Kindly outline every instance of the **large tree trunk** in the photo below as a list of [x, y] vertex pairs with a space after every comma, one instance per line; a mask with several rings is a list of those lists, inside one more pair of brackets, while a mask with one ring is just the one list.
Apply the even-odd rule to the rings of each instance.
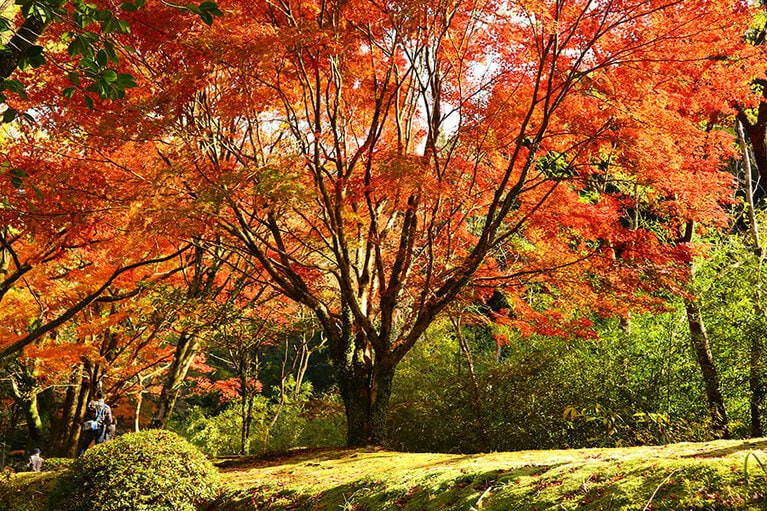
[[375, 446], [383, 446], [386, 439], [388, 412], [394, 374], [394, 366], [388, 369], [372, 368], [370, 372], [363, 370], [347, 375], [339, 381], [341, 396], [345, 406], [347, 422], [347, 443], [348, 447]]
[[162, 387], [161, 393], [150, 424], [150, 428], [165, 428], [171, 416], [181, 389], [181, 387], [188, 373], [189, 368], [199, 348], [199, 342], [194, 335], [183, 331], [179, 338], [174, 355], [174, 358]]
[[388, 412], [393, 380], [395, 372], [396, 362], [392, 360], [384, 360], [373, 352], [363, 335], [350, 336], [351, 328], [348, 322], [344, 327], [341, 336], [331, 340], [331, 356], [334, 366], [341, 397], [345, 407], [347, 423], [347, 443], [348, 447], [375, 446], [383, 446], [386, 440]]
[[20, 405], [27, 423], [27, 428], [29, 437], [27, 443], [29, 448], [39, 447], [44, 441], [44, 429], [42, 419], [39, 412], [38, 405], [38, 396], [37, 392], [30, 392], [24, 399], [20, 400]]
[[50, 449], [48, 454], [61, 457], [72, 456], [75, 454], [75, 448], [79, 440], [80, 423], [77, 421], [78, 415], [78, 406], [81, 400], [79, 396], [83, 388], [83, 374], [82, 365], [75, 369], [70, 378], [70, 384], [66, 390], [66, 394], [61, 417], [56, 426]]
[[27, 445], [30, 449], [41, 446], [44, 440], [45, 434], [42, 420], [38, 406], [38, 398], [39, 388], [37, 385], [36, 379], [32, 376], [27, 367], [19, 367], [18, 373], [11, 375], [10, 380], [13, 397], [26, 422], [28, 436]]

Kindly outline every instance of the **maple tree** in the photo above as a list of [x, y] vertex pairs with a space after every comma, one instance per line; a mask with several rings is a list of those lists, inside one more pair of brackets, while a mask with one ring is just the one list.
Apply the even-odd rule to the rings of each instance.
[[[146, 1], [122, 2], [119, 7], [110, 2], [101, 4], [63, 0], [5, 0], [0, 3], [0, 103], [5, 104], [1, 120], [6, 123], [18, 119], [24, 125], [34, 125], [36, 116], [25, 111], [30, 108], [40, 116], [45, 109], [45, 103], [29, 103], [25, 81], [34, 89], [71, 98], [79, 90], [86, 106], [92, 108], [93, 98], [118, 99], [124, 97], [126, 89], [136, 85], [130, 73], [118, 73], [119, 54], [129, 50], [118, 37], [131, 31], [124, 14], [140, 10]], [[23, 288], [22, 282], [31, 280], [30, 272], [38, 266], [56, 266], [62, 258], [72, 260], [71, 254], [63, 254], [87, 243], [104, 243], [103, 239], [90, 239], [82, 232], [94, 228], [93, 223], [83, 228], [83, 219], [95, 210], [75, 211], [76, 195], [55, 176], [51, 181], [57, 185], [43, 189], [43, 171], [37, 175], [38, 184], [29, 179], [25, 171], [13, 165], [14, 157], [30, 148], [31, 139], [22, 140], [23, 135], [13, 129], [3, 131], [3, 146], [14, 148], [4, 152], [0, 172], [4, 174], [0, 189], [2, 215], [0, 231], [0, 301], [7, 298], [12, 289]], [[101, 281], [78, 300], [54, 312], [55, 307], [36, 307], [45, 310], [33, 324], [25, 314], [16, 314], [14, 328], [6, 324], [6, 330], [18, 332], [19, 325], [32, 324], [27, 333], [10, 345], [3, 346], [0, 357], [16, 354], [24, 347], [66, 323], [90, 305], [116, 281], [142, 266], [162, 262], [166, 256], [156, 258], [149, 257], [142, 261], [131, 258], [118, 261], [111, 274], [107, 272]], [[207, 25], [212, 24], [214, 16], [221, 16], [216, 3], [207, 1], [200, 4], [172, 5], [177, 12], [195, 14]], [[79, 264], [64, 262], [58, 278]], [[61, 200], [54, 186], [66, 187], [65, 199]], [[39, 156], [33, 150], [23, 155], [32, 161]], [[66, 47], [66, 56], [58, 55], [54, 48], [61, 49], [62, 42]], [[46, 55], [55, 55], [53, 65], [46, 65]], [[70, 87], [63, 87], [59, 81], [65, 78]], [[36, 297], [35, 291], [27, 283], [27, 289]], [[5, 310], [21, 310], [12, 305]], [[51, 272], [42, 268], [38, 273]], [[57, 206], [49, 207], [54, 200]]]
[[379, 444], [385, 441], [388, 400], [396, 367], [440, 313], [456, 300], [483, 300], [502, 290], [508, 306], [494, 318], [524, 333], [589, 334], [583, 313], [616, 314], [659, 303], [657, 287], [679, 290], [690, 247], [676, 241], [688, 221], [714, 222], [725, 218], [720, 203], [729, 200], [731, 179], [720, 164], [733, 153], [730, 135], [712, 128], [730, 114], [722, 97], [746, 97], [753, 70], [740, 37], [750, 15], [745, 4], [720, 1], [526, 1], [517, 3], [452, 1], [238, 2], [220, 2], [223, 18], [209, 30], [179, 30], [180, 13], [161, 5], [148, 5], [132, 15], [130, 40], [137, 53], [120, 60], [120, 70], [134, 76], [141, 87], [118, 105], [96, 99], [90, 110], [41, 91], [29, 100], [55, 106], [40, 116], [57, 159], [97, 158], [103, 173], [116, 171], [145, 193], [142, 205], [157, 215], [142, 215], [147, 229], [182, 238], [206, 238], [247, 256], [283, 295], [313, 311], [327, 339], [346, 413], [349, 445]]

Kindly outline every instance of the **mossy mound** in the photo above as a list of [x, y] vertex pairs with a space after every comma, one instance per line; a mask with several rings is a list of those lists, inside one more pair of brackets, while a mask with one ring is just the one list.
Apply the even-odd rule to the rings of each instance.
[[767, 438], [624, 448], [525, 451], [468, 455], [393, 452], [379, 449], [365, 449], [299, 453], [271, 459], [244, 458], [220, 463], [223, 479], [233, 489], [217, 503], [216, 511], [281, 511], [287, 509], [298, 511], [328, 511], [342, 509], [362, 511], [454, 511], [475, 509], [485, 511], [568, 511], [764, 511], [767, 507]]
[[62, 473], [51, 496], [49, 509], [59, 511], [195, 511], [219, 494], [218, 471], [207, 458], [193, 446], [174, 433], [161, 430], [152, 430], [124, 435], [114, 440], [94, 447], [72, 463], [68, 472]]

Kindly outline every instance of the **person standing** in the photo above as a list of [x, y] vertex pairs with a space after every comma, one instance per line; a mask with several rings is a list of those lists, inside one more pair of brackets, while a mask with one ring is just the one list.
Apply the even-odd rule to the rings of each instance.
[[107, 429], [112, 423], [113, 419], [111, 409], [105, 402], [103, 391], [97, 391], [95, 398], [96, 399], [88, 403], [85, 416], [86, 420], [83, 422], [77, 456], [81, 456], [87, 449], [94, 440], [96, 444], [104, 443]]
[[29, 458], [29, 462], [28, 464], [34, 472], [40, 472], [43, 464], [44, 460], [41, 456], [41, 451], [39, 448], [35, 448], [32, 454]]
[[116, 437], [117, 418], [112, 414], [112, 423], [106, 426], [105, 434], [104, 437], [104, 441], [109, 441], [115, 439]]

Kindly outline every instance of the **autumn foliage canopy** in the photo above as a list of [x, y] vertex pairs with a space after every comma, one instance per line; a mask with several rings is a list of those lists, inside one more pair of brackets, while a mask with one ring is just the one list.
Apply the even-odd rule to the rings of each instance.
[[[95, 55], [118, 77], [130, 73], [138, 86], [118, 101], [100, 99], [73, 59], [67, 26], [52, 27], [47, 35], [53, 65], [36, 71], [27, 98], [9, 99], [14, 108], [31, 112], [34, 122], [23, 120], [6, 131], [2, 214], [7, 263], [1, 297], [0, 346], [16, 346], [36, 322], [47, 323], [107, 283], [98, 296], [118, 297], [152, 281], [181, 286], [185, 251], [191, 245], [223, 248], [240, 259], [220, 275], [223, 293], [227, 272], [254, 284], [266, 282], [281, 295], [312, 310], [327, 337], [347, 415], [350, 444], [381, 442], [392, 377], [396, 366], [439, 314], [486, 302], [492, 294], [503, 294], [503, 305], [493, 310], [492, 321], [523, 334], [589, 335], [588, 314], [615, 315], [659, 305], [666, 291], [682, 291], [680, 276], [695, 248], [679, 240], [688, 221], [717, 224], [732, 196], [732, 179], [723, 166], [733, 155], [732, 105], [751, 103], [749, 82], [762, 72], [757, 50], [743, 42], [751, 14], [745, 2], [689, 0], [376, 1], [218, 1], [223, 16], [210, 26], [158, 1], [118, 14], [130, 23], [130, 33], [107, 34], [125, 50]], [[114, 271], [151, 260], [114, 277]], [[8, 280], [23, 270], [24, 280]]]

